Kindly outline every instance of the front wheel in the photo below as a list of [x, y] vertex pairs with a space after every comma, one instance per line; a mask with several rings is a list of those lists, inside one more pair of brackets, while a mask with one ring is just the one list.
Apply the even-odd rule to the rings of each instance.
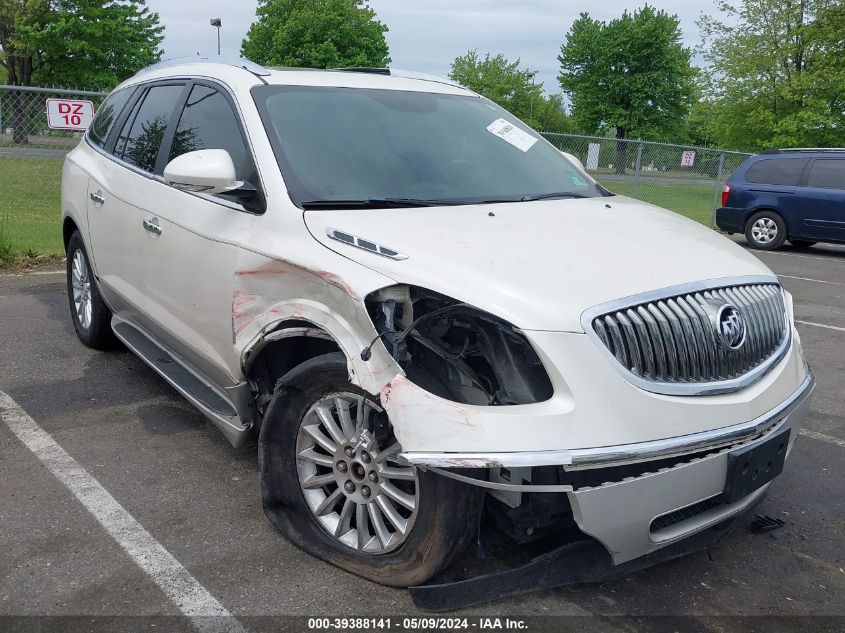
[[747, 240], [752, 247], [763, 250], [775, 250], [781, 247], [787, 236], [786, 224], [780, 215], [772, 211], [761, 211], [751, 216], [746, 225], [745, 235]]
[[287, 374], [281, 381], [263, 419], [259, 440], [259, 462], [263, 508], [270, 521], [286, 538], [313, 555], [370, 580], [389, 586], [421, 585], [446, 567], [476, 532], [482, 495], [476, 488], [404, 464], [397, 458], [400, 451], [387, 416], [376, 400], [350, 383], [343, 354], [329, 354], [307, 361]]
[[112, 314], [100, 295], [81, 236], [77, 230], [70, 238], [67, 249], [67, 288], [70, 310], [74, 328], [80, 341], [87, 346], [96, 349], [106, 349], [116, 346], [117, 340], [111, 328]]

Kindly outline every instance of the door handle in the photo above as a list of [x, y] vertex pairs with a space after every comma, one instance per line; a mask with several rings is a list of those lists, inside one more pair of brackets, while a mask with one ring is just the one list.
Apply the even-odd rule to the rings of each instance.
[[102, 195], [101, 191], [96, 191], [98, 192], [93, 192], [89, 194], [90, 199], [97, 205], [103, 205], [106, 199]]
[[162, 234], [163, 230], [162, 227], [157, 224], [153, 221], [144, 219], [143, 222], [143, 228], [150, 233], [157, 236]]

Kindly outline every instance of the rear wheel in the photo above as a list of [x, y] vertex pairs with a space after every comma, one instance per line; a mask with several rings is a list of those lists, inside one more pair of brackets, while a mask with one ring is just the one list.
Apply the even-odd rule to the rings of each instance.
[[462, 550], [476, 530], [482, 496], [478, 489], [404, 464], [397, 457], [401, 450], [386, 415], [376, 400], [350, 383], [343, 354], [328, 354], [303, 363], [283, 378], [264, 417], [259, 440], [259, 461], [263, 507], [270, 521], [285, 537], [309, 553], [356, 574], [385, 585], [406, 586], [424, 583], [447, 565]]
[[781, 216], [773, 211], [761, 211], [751, 216], [746, 224], [745, 235], [747, 240], [752, 247], [763, 250], [775, 250], [781, 247], [787, 236], [786, 226]]
[[112, 314], [100, 295], [81, 236], [77, 230], [69, 239], [67, 251], [67, 288], [70, 310], [74, 328], [80, 341], [87, 346], [96, 349], [106, 349], [115, 346], [117, 341], [111, 328]]
[[788, 241], [795, 247], [801, 249], [807, 248], [811, 247], [818, 242], [812, 241], [791, 239]]

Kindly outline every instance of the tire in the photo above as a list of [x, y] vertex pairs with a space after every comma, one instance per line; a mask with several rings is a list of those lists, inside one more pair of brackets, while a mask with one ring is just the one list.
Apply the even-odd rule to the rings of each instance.
[[769, 251], [779, 249], [787, 238], [787, 229], [783, 218], [775, 212], [766, 210], [756, 213], [749, 218], [745, 228], [745, 235], [748, 242], [753, 248]]
[[[413, 467], [404, 467], [385, 456], [399, 450], [387, 419], [376, 400], [349, 382], [345, 355], [333, 352], [310, 360], [293, 369], [279, 383], [263, 419], [258, 446], [262, 505], [267, 518], [280, 533], [304, 551], [346, 570], [380, 584], [401, 587], [423, 584], [445, 568], [476, 533], [483, 496], [481, 490]], [[304, 430], [307, 426], [337, 447], [328, 459], [329, 451]], [[368, 443], [366, 434], [350, 428], [362, 426], [356, 414], [360, 408], [371, 432]], [[413, 512], [395, 500], [396, 489], [415, 502]], [[344, 432], [339, 412], [348, 404], [352, 422]], [[324, 419], [326, 410], [343, 442], [335, 442]], [[398, 514], [398, 523], [405, 521], [405, 534], [389, 518]], [[372, 512], [381, 517], [381, 539]], [[386, 472], [414, 479], [410, 480], [391, 479]], [[324, 477], [307, 486], [302, 485], [311, 477]], [[315, 411], [318, 405], [324, 410], [321, 418]], [[359, 445], [345, 440], [354, 435]], [[310, 460], [319, 459], [327, 463], [319, 465]], [[365, 499], [364, 486], [370, 490]], [[302, 458], [303, 453], [316, 457]]]
[[818, 242], [804, 240], [790, 239], [789, 241], [792, 246], [799, 249], [803, 249], [808, 248], [813, 246]]
[[70, 311], [75, 331], [81, 342], [88, 347], [95, 349], [108, 349], [116, 346], [117, 340], [111, 328], [112, 313], [106, 305], [101, 296], [92, 271], [82, 238], [77, 230], [70, 238], [67, 249], [67, 264], [66, 269], [67, 289]]

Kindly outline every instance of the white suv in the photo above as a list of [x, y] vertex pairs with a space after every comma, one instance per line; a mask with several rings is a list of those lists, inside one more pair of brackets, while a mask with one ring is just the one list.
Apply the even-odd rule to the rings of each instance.
[[442, 570], [477, 532], [479, 520], [488, 516], [519, 543], [579, 529], [618, 567], [659, 550], [725, 525], [758, 502], [781, 469], [814, 385], [793, 326], [791, 299], [770, 270], [740, 247], [703, 226], [648, 204], [611, 194], [532, 130], [490, 101], [446, 80], [384, 70], [321, 71], [261, 68], [249, 63], [200, 61], [157, 64], [123, 83], [106, 100], [85, 138], [65, 160], [61, 200], [72, 320], [82, 342], [98, 349], [120, 339], [208, 417], [235, 446], [257, 432], [263, 509], [277, 530], [306, 551], [379, 583], [403, 586], [423, 583]]

